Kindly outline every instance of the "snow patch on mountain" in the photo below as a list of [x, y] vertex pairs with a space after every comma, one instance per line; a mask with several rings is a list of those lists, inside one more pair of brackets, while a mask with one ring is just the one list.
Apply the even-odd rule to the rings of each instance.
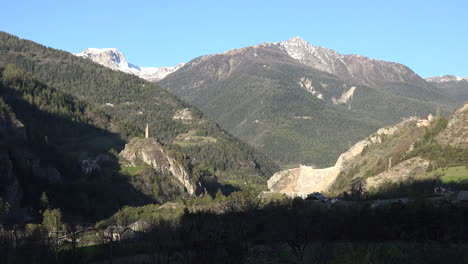
[[397, 63], [378, 60], [359, 55], [343, 55], [334, 50], [322, 47], [312, 45], [300, 37], [294, 37], [286, 41], [274, 43], [265, 43], [258, 46], [261, 47], [276, 47], [282, 50], [292, 58], [301, 63], [315, 69], [342, 77], [354, 79], [367, 84], [372, 84], [376, 81], [380, 81], [383, 79], [387, 81], [407, 81], [422, 80], [419, 76], [406, 66]]
[[149, 81], [156, 81], [160, 80], [169, 74], [177, 70], [185, 65], [185, 63], [180, 63], [173, 67], [140, 67], [129, 63], [125, 57], [118, 49], [114, 48], [106, 48], [102, 49], [96, 48], [88, 48], [82, 52], [73, 54], [79, 57], [88, 58], [95, 62], [112, 69], [136, 75], [140, 77]]
[[455, 82], [464, 81], [462, 80], [468, 81], [468, 77], [460, 77], [452, 75], [446, 75], [442, 76], [437, 76], [426, 78], [425, 80], [429, 82], [435, 82], [439, 83], [444, 82], [457, 81]]
[[275, 44], [286, 52], [288, 55], [304, 64], [311, 66], [315, 68], [329, 73], [333, 73], [337, 71], [337, 70], [341, 71], [346, 68], [344, 60], [344, 56], [335, 51], [331, 49], [326, 48], [312, 45], [303, 39], [299, 37], [294, 37], [289, 40], [284, 42], [274, 43]]

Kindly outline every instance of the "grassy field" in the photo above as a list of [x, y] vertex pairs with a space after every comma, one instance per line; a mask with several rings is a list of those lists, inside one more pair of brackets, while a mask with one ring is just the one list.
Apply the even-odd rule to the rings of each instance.
[[453, 167], [449, 167], [436, 169], [436, 170], [417, 175], [416, 178], [421, 180], [432, 179], [437, 178], [438, 175], [442, 177], [440, 179], [444, 184], [453, 183], [459, 183], [464, 181], [468, 181], [468, 167], [466, 166], [455, 166]]
[[174, 140], [173, 143], [177, 144], [183, 147], [206, 144], [216, 143], [217, 141], [214, 137], [197, 135], [197, 130], [190, 130], [189, 132], [182, 134], [178, 135]]
[[441, 179], [443, 183], [448, 183], [453, 182], [458, 183], [464, 181], [468, 181], [468, 170], [467, 166], [458, 166], [456, 167], [450, 167], [446, 168], [438, 169], [433, 173], [436, 174], [438, 173], [443, 175]]

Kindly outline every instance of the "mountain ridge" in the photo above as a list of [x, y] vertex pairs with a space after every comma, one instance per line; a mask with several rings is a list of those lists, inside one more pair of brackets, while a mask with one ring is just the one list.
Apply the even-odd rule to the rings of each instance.
[[426, 81], [433, 82], [440, 82], [457, 81], [468, 81], [468, 77], [462, 77], [451, 75], [442, 75], [444, 76], [439, 76], [429, 77], [425, 79]]
[[[404, 117], [411, 115], [428, 115], [441, 105], [444, 112], [449, 112], [453, 102], [435, 87], [425, 81], [406, 66], [395, 63], [379, 61], [355, 55], [343, 55], [329, 49], [314, 47], [298, 37], [285, 42], [263, 44], [231, 50], [223, 53], [200, 56], [190, 61], [177, 71], [165, 77], [158, 84], [202, 109], [206, 114], [218, 122], [222, 127], [281, 163], [309, 164], [319, 166], [329, 166], [348, 146], [380, 127], [398, 122]], [[319, 149], [327, 149], [327, 153], [334, 153], [325, 158]]]
[[206, 173], [221, 180], [234, 179], [244, 182], [256, 181], [261, 183], [276, 170], [276, 164], [263, 155], [220, 128], [220, 126], [205, 116], [195, 107], [185, 102], [159, 86], [130, 74], [112, 70], [86, 59], [75, 56], [67, 52], [52, 49], [28, 40], [24, 40], [7, 33], [0, 32], [0, 65], [15, 64], [21, 69], [32, 74], [36, 78], [57, 89], [71, 94], [88, 102], [106, 114], [118, 117], [142, 131], [148, 123], [150, 130], [150, 136], [154, 137], [173, 152], [181, 154], [191, 158], [193, 173], [201, 174]]
[[101, 49], [95, 48], [89, 48], [79, 53], [74, 53], [75, 56], [92, 59], [91, 60], [114, 70], [117, 70], [136, 75], [140, 77], [149, 81], [157, 81], [163, 78], [169, 74], [175, 71], [184, 65], [184, 63], [180, 63], [175, 66], [171, 67], [143, 67], [137, 66], [128, 62], [124, 55], [116, 48], [105, 48]]
[[461, 104], [468, 100], [468, 77], [460, 77], [452, 75], [445, 75], [443, 76], [438, 76], [426, 78], [426, 82], [427, 81], [431, 83], [438, 88], [445, 94], [451, 98], [452, 98], [457, 102]]

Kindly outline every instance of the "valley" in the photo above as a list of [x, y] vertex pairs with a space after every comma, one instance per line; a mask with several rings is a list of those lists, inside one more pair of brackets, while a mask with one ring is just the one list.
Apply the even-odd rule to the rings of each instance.
[[[366, 263], [438, 263], [442, 260], [454, 262], [466, 258], [467, 238], [466, 222], [468, 194], [468, 109], [466, 79], [450, 75], [423, 79], [407, 66], [357, 55], [344, 55], [333, 50], [312, 45], [298, 36], [282, 42], [260, 44], [199, 57], [173, 67], [141, 67], [130, 63], [118, 49], [90, 49], [74, 54], [52, 48], [0, 31], [0, 263], [11, 263]], [[428, 256], [427, 251], [436, 252], [438, 256]]]

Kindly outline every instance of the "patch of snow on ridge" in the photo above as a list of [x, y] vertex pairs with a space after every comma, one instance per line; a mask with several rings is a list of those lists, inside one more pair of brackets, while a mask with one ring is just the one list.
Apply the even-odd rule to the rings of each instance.
[[74, 55], [79, 57], [88, 58], [95, 62], [112, 69], [136, 75], [144, 79], [151, 81], [157, 81], [164, 78], [164, 77], [177, 70], [185, 65], [185, 63], [180, 63], [173, 67], [140, 67], [129, 63], [125, 57], [118, 49], [114, 48], [106, 48], [102, 49], [96, 48], [89, 48], [80, 53], [75, 53]]
[[452, 75], [446, 75], [442, 76], [437, 76], [426, 78], [425, 80], [429, 82], [435, 82], [439, 83], [442, 82], [457, 81], [457, 82], [465, 80], [466, 81], [468, 81], [468, 77], [460, 77]]
[[344, 56], [333, 50], [327, 48], [315, 46], [310, 44], [302, 38], [298, 37], [294, 37], [287, 41], [276, 43], [275, 44], [285, 51], [290, 56], [300, 62], [326, 72], [333, 73], [336, 66], [337, 68], [337, 64], [344, 64]]

